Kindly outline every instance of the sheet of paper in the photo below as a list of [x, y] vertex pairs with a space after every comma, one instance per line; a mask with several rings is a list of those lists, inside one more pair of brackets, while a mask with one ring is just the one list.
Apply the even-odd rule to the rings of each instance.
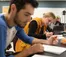
[[43, 45], [44, 47], [44, 51], [56, 54], [60, 54], [64, 52], [65, 50], [66, 52], [66, 48], [62, 47], [55, 46], [47, 45]]
[[53, 57], [51, 56], [42, 55], [35, 54], [35, 55], [31, 57]]
[[57, 35], [58, 40], [59, 39], [63, 39], [64, 38], [63, 35]]

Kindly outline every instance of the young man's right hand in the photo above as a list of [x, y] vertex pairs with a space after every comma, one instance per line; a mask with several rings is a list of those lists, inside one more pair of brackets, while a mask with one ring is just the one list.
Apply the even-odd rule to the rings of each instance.
[[30, 47], [31, 51], [33, 54], [36, 53], [43, 52], [44, 50], [44, 46], [43, 48], [42, 44], [35, 44]]
[[15, 55], [15, 57], [26, 57], [33, 54], [38, 53], [40, 53], [44, 51], [44, 48], [42, 44], [33, 44], [30, 48], [26, 49], [19, 53], [20, 54]]

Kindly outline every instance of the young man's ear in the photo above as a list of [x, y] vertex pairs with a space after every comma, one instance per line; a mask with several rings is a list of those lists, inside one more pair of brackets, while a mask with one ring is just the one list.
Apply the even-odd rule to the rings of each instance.
[[9, 11], [13, 14], [17, 12], [17, 9], [15, 4], [12, 4], [11, 7], [11, 11]]

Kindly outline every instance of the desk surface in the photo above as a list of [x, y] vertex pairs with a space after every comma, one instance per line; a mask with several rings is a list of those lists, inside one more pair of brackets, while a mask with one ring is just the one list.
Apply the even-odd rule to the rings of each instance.
[[[66, 51], [61, 54], [60, 55], [47, 52], [44, 52], [39, 55], [45, 55], [55, 57], [66, 57]], [[65, 45], [60, 44], [60, 39], [59, 42], [57, 46], [59, 46], [66, 47]], [[59, 50], [58, 49], [58, 51], [59, 51]]]
[[59, 55], [46, 52], [45, 52], [39, 55], [45, 55], [55, 57], [66, 57], [66, 51], [64, 52], [63, 53]]

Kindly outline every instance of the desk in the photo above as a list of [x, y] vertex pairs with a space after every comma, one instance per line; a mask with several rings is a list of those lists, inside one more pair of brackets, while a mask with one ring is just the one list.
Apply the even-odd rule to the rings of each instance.
[[[45, 55], [55, 57], [66, 57], [66, 51], [64, 52], [63, 53], [59, 55], [51, 53], [45, 52], [44, 52], [39, 55]], [[60, 44], [60, 39], [59, 42], [57, 45], [57, 46], [66, 47], [65, 45]]]
[[50, 53], [45, 52], [40, 55], [45, 55], [55, 57], [66, 57], [66, 51], [64, 52], [63, 53], [59, 55]]
[[59, 55], [50, 53], [45, 52], [40, 55], [45, 55], [55, 57], [66, 57], [66, 51], [64, 52], [63, 53]]

